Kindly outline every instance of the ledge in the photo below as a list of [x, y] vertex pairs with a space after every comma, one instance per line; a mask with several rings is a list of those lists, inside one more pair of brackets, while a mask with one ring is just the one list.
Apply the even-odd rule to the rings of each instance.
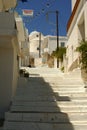
[[67, 33], [69, 29], [73, 20], [77, 10], [80, 2], [82, 0], [77, 0], [73, 10], [69, 19], [69, 20], [67, 24]]
[[17, 36], [17, 30], [15, 28], [14, 30], [8, 29], [0, 29], [0, 36], [12, 36], [10, 37], [15, 36]]

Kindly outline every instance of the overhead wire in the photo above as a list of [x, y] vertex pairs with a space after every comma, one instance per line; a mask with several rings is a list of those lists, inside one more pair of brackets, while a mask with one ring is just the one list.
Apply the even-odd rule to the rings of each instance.
[[[27, 17], [27, 19], [29, 19], [29, 21], [32, 21], [34, 19], [40, 16], [46, 12], [48, 8], [50, 8], [52, 6], [53, 2], [55, 2], [56, 0], [51, 0], [50, 3], [48, 3], [48, 0], [46, 1], [46, 3], [43, 2], [42, 5], [44, 5], [44, 7], [40, 9], [40, 10], [37, 12], [36, 13], [34, 12], [35, 13], [33, 17]], [[25, 16], [22, 15], [22, 17], [24, 17], [25, 18]], [[48, 7], [48, 4], [49, 4], [49, 7]], [[30, 1], [32, 1], [30, 0]], [[32, 19], [30, 20], [30, 19]], [[29, 1], [29, 0], [28, 0]]]
[[[47, 11], [49, 10], [52, 5], [57, 1], [55, 0], [46, 0], [41, 2], [41, 6], [42, 6], [40, 10], [35, 13], [34, 11], [34, 16], [32, 17], [27, 17], [29, 16], [25, 17], [22, 13], [22, 9], [21, 12], [21, 17], [23, 18], [23, 22], [26, 24], [29, 24], [30, 22], [34, 22], [34, 27], [31, 28], [37, 28], [35, 27], [39, 25], [40, 28], [40, 25], [41, 21], [35, 22], [34, 21], [35, 19], [41, 17], [39, 16], [44, 15], [45, 16]], [[33, 0], [28, 0], [28, 2], [31, 1], [33, 2]], [[53, 24], [53, 25], [55, 24], [51, 23], [49, 24]], [[19, 11], [21, 9], [20, 7]]]
[[[42, 13], [38, 13], [40, 17], [43, 13], [44, 17], [46, 14], [46, 13], [50, 7], [54, 4], [53, 2], [57, 1], [55, 0], [51, 0], [50, 2], [50, 6], [48, 7], [45, 7], [40, 10], [45, 11], [41, 14]], [[37, 21], [39, 22], [35, 22], [34, 25], [35, 27], [37, 25], [38, 27], [38, 24], [40, 28], [41, 22], [42, 21]], [[46, 6], [46, 4], [48, 1], [45, 3], [41, 3], [44, 4]], [[36, 18], [38, 18], [38, 14], [37, 17], [33, 17]], [[56, 24], [50, 23], [54, 25]], [[33, 19], [32, 18], [32, 20], [33, 20]], [[41, 18], [41, 20], [42, 20], [42, 19]]]

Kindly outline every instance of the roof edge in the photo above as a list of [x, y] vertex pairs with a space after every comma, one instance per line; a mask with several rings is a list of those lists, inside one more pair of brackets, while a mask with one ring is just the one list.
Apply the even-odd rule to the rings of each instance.
[[73, 20], [77, 10], [81, 0], [77, 0], [74, 7], [70, 17], [67, 24], [67, 33], [69, 29]]

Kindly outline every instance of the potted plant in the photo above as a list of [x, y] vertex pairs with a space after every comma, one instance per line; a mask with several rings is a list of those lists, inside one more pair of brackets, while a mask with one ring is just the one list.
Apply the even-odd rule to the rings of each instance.
[[76, 51], [80, 52], [81, 56], [80, 57], [81, 68], [82, 78], [85, 79], [83, 80], [87, 82], [87, 41], [83, 40], [82, 40], [80, 44], [76, 49]]
[[60, 64], [61, 62], [61, 66], [62, 68], [63, 58], [64, 54], [66, 54], [66, 47], [60, 47], [58, 48], [54, 51], [53, 51], [51, 55], [59, 60]]

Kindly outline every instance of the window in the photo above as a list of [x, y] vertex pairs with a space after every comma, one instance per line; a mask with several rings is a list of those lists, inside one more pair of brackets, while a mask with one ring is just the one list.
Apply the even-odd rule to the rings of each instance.
[[61, 42], [61, 47], [65, 47], [65, 42]]
[[57, 38], [55, 37], [49, 37], [49, 40], [57, 40]]

